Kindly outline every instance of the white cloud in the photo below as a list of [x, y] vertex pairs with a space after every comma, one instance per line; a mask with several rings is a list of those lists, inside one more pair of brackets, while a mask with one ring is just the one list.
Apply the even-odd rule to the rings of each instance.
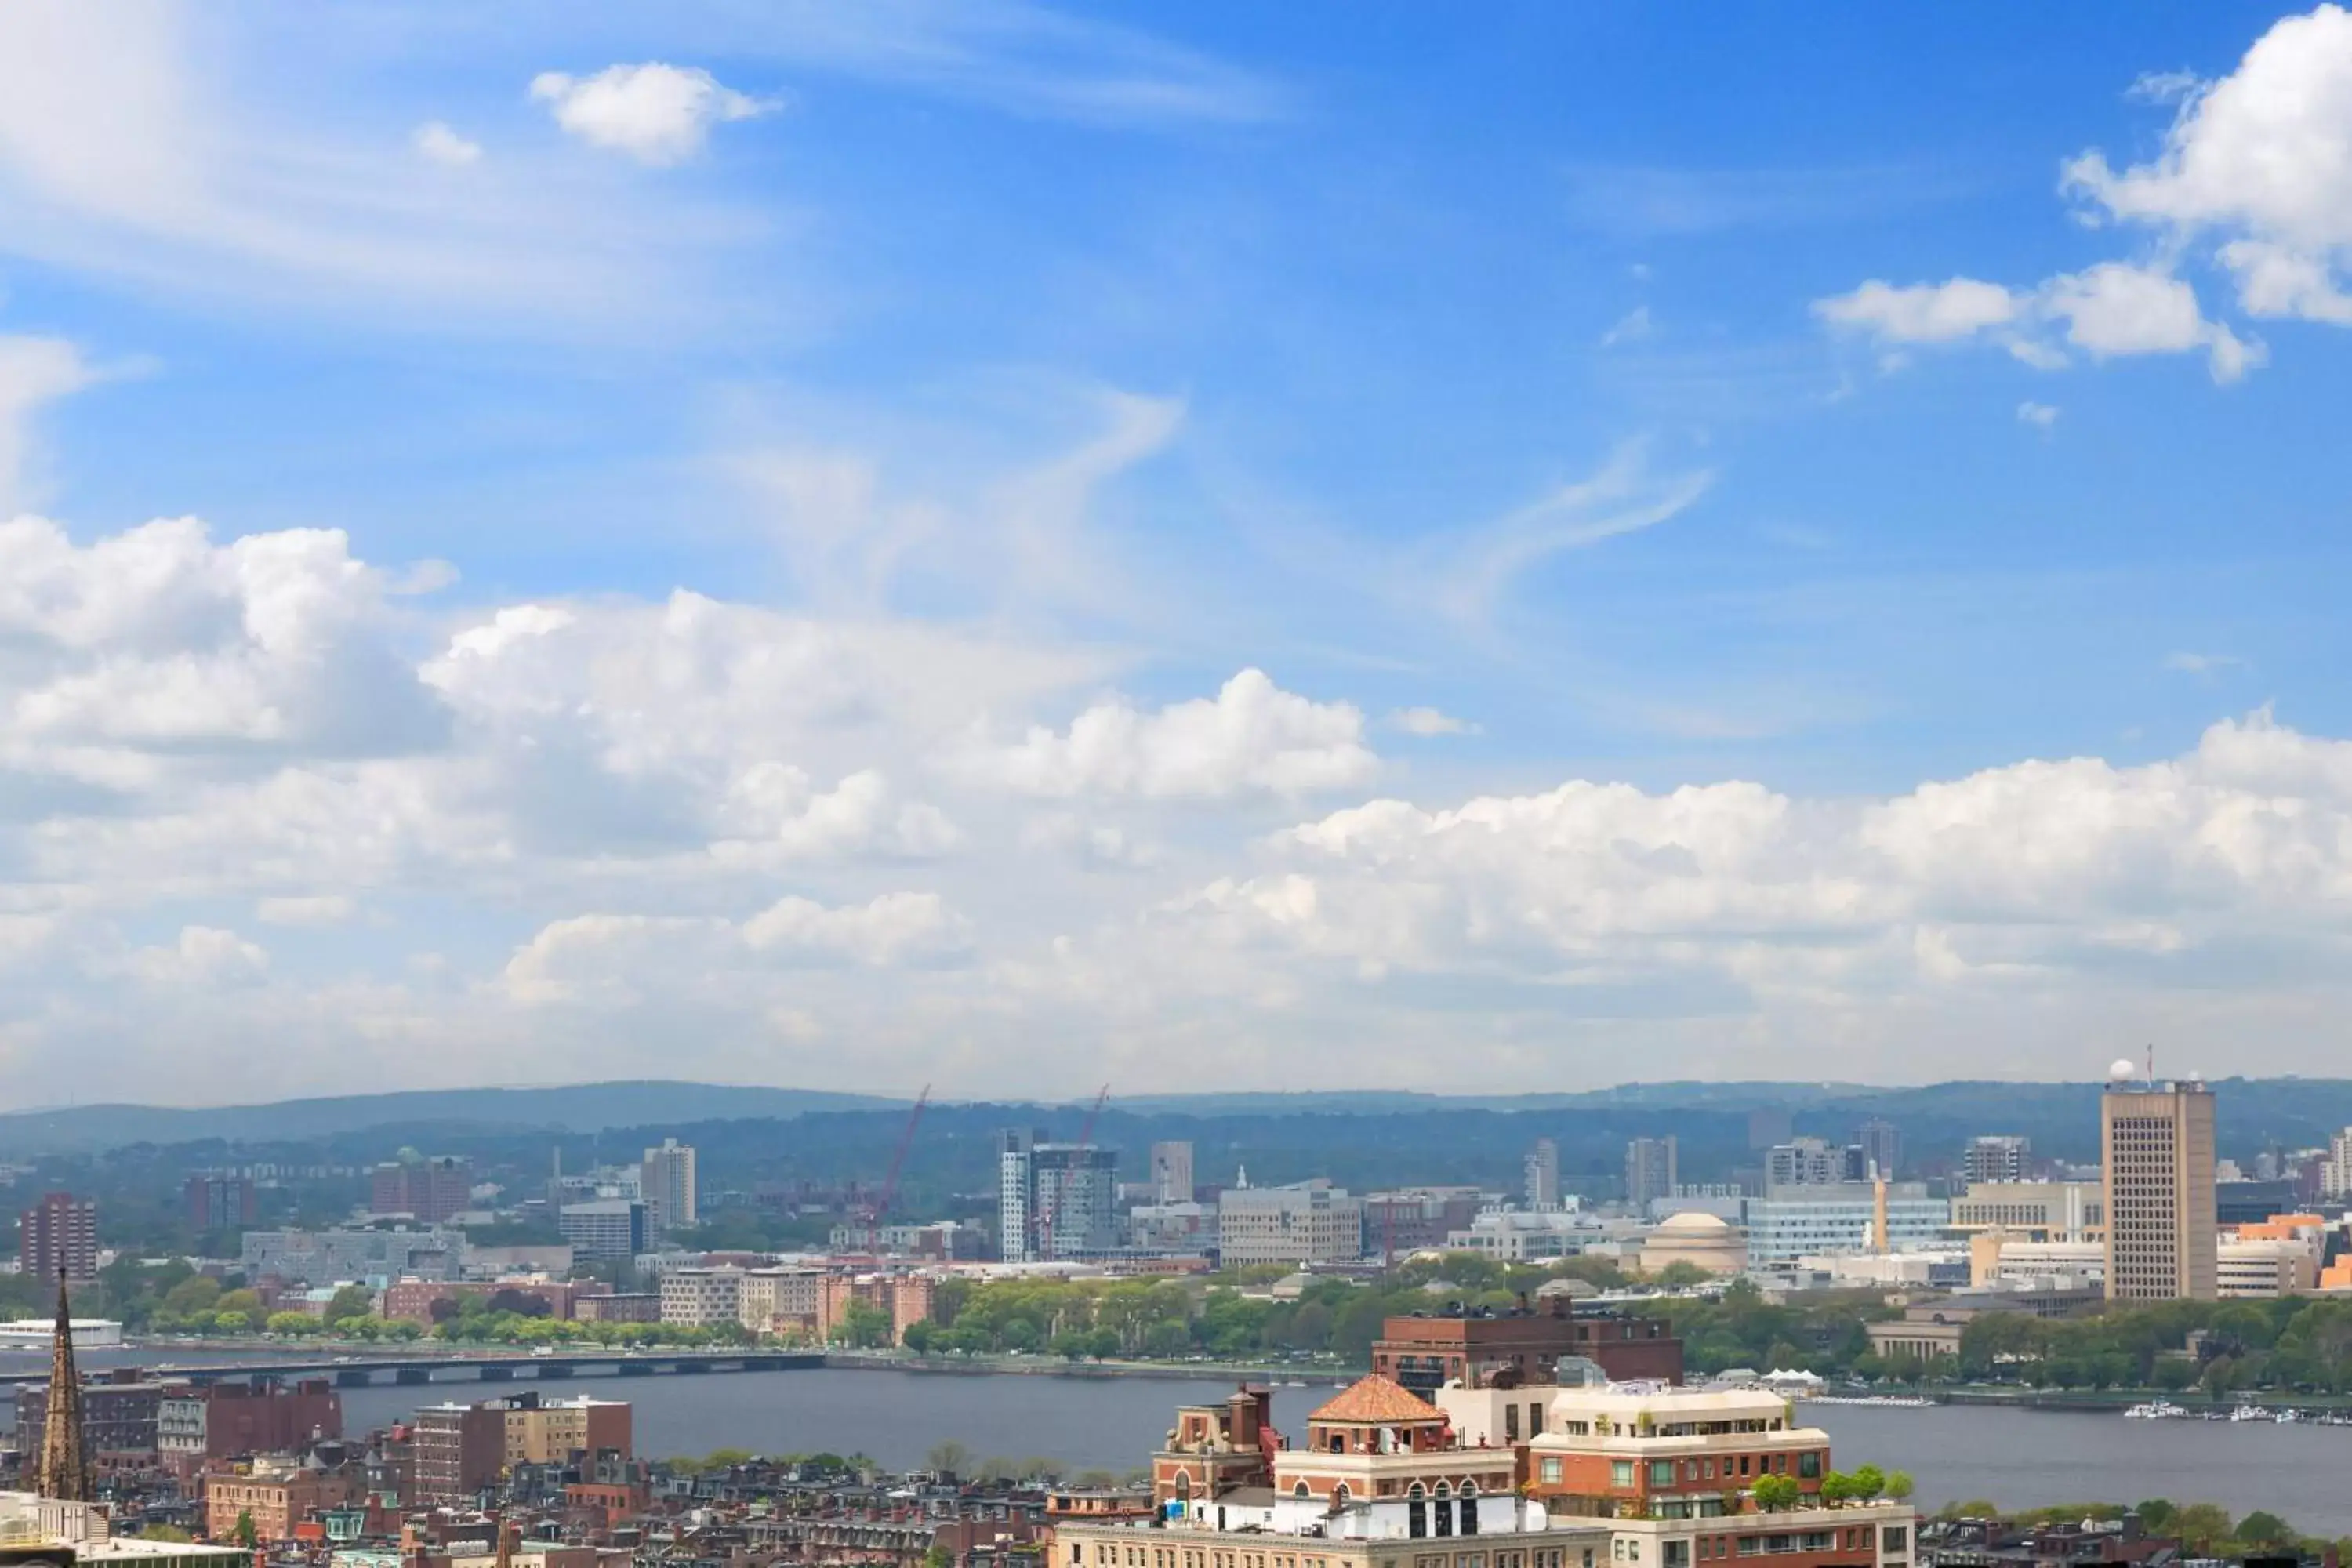
[[2061, 415], [2061, 410], [2055, 406], [2029, 400], [2019, 405], [2016, 411], [2017, 419], [2046, 432], [2053, 428]]
[[460, 167], [477, 163], [482, 158], [483, 149], [479, 142], [466, 138], [444, 121], [433, 121], [420, 124], [411, 137], [412, 144], [419, 154], [436, 163]]
[[1849, 294], [1814, 302], [1814, 313], [1837, 326], [1867, 330], [1882, 342], [1893, 343], [1948, 342], [2016, 321], [2026, 303], [2002, 286], [1971, 279], [1955, 278], [1940, 284], [1896, 286], [1874, 279]]
[[777, 967], [847, 964], [879, 969], [952, 959], [968, 946], [970, 926], [934, 893], [892, 892], [860, 905], [828, 907], [800, 897], [788, 897], [740, 921], [722, 918], [599, 914], [567, 918], [542, 928], [510, 958], [500, 979], [505, 994], [522, 1004], [638, 1000], [656, 991], [726, 986], [754, 972]]
[[2228, 76], [2185, 91], [2159, 156], [2119, 172], [2095, 149], [2067, 163], [2065, 183], [2107, 218], [2154, 226], [2177, 243], [2210, 238], [2221, 243], [2220, 258], [2238, 275], [2242, 305], [2255, 315], [2297, 315], [2346, 325], [2352, 314], [2340, 284], [2352, 250], [2352, 13], [2332, 3], [2275, 22]]
[[1421, 737], [1480, 733], [1479, 725], [1449, 715], [1436, 709], [1428, 707], [1414, 707], [1395, 710], [1389, 715], [1387, 721], [1391, 727], [1406, 733]]
[[2243, 658], [2235, 655], [2177, 651], [2167, 656], [2164, 661], [2165, 668], [2170, 670], [2203, 676], [2210, 676], [2231, 668], [2244, 668], [2247, 662]]
[[2032, 291], [2021, 293], [1970, 279], [1899, 288], [1874, 279], [1850, 294], [1814, 302], [1814, 313], [1835, 327], [1866, 331], [1881, 345], [1942, 344], [1973, 341], [1996, 342], [2037, 369], [2060, 369], [2068, 355], [2050, 335], [2096, 358], [2206, 350], [2214, 380], [2232, 383], [2267, 357], [2263, 345], [2239, 338], [2226, 325], [2205, 318], [2191, 285], [2158, 268], [2110, 261], [2049, 279]]
[[158, 986], [222, 986], [257, 984], [266, 976], [270, 960], [265, 950], [226, 929], [191, 925], [182, 929], [175, 944], [140, 949], [130, 955], [130, 971], [142, 982]]
[[1098, 795], [1214, 799], [1255, 792], [1290, 796], [1361, 783], [1376, 770], [1377, 760], [1363, 742], [1364, 718], [1350, 703], [1321, 704], [1280, 689], [1265, 673], [1253, 668], [1235, 674], [1213, 699], [1194, 699], [1147, 714], [1121, 699], [1097, 704], [1077, 716], [1065, 733], [1036, 726], [1017, 744], [984, 749], [972, 762], [973, 773], [1025, 794], [1047, 797]]
[[299, 927], [330, 926], [347, 922], [359, 912], [356, 901], [344, 894], [270, 897], [258, 900], [256, 908], [257, 918], [267, 924]]
[[756, 118], [778, 108], [774, 99], [758, 99], [723, 86], [705, 69], [650, 62], [614, 65], [583, 79], [554, 71], [541, 73], [530, 82], [530, 97], [549, 106], [559, 126], [589, 145], [623, 153], [649, 165], [667, 166], [700, 153], [714, 125]]
[[2205, 320], [2189, 283], [2153, 269], [2112, 262], [2099, 264], [2080, 273], [2054, 278], [2042, 290], [2042, 306], [2050, 315], [2065, 322], [2067, 342], [2099, 357], [2185, 352], [2202, 347], [2209, 351], [2213, 379], [2223, 383], [2238, 380], [2247, 368], [2263, 363], [2263, 346], [2241, 341], [2224, 325]]
[[1613, 324], [1599, 340], [1601, 347], [1607, 348], [1647, 339], [1654, 329], [1650, 309], [1644, 304], [1636, 307]]
[[0, 251], [106, 281], [209, 303], [262, 300], [274, 311], [331, 312], [339, 331], [385, 322], [512, 333], [675, 333], [709, 317], [722, 259], [740, 255], [754, 234], [742, 215], [711, 200], [615, 184], [575, 160], [516, 155], [481, 161], [467, 179], [453, 182], [435, 154], [458, 152], [464, 139], [431, 133], [389, 143], [379, 130], [348, 132], [327, 109], [360, 89], [281, 69], [291, 49], [331, 62], [349, 56], [314, 35], [335, 27], [342, 14], [303, 16], [298, 39], [269, 14], [155, 3], [92, 7], [69, 0], [22, 0], [0, 7]]
[[75, 344], [63, 339], [34, 336], [0, 336], [0, 516], [5, 516], [20, 495], [30, 444], [31, 425], [43, 406], [90, 386], [98, 377]]

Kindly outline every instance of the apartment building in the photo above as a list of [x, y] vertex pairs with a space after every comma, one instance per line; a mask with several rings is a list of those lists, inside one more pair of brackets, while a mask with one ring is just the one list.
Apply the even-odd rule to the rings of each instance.
[[1310, 1263], [1355, 1259], [1363, 1254], [1363, 1205], [1361, 1200], [1321, 1180], [1280, 1186], [1229, 1189], [1220, 1194], [1218, 1205], [1218, 1243], [1220, 1262], [1226, 1267], [1260, 1263]]

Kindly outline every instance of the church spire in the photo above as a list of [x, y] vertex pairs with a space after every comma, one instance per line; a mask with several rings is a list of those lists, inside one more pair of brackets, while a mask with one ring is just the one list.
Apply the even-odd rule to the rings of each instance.
[[84, 1446], [82, 1393], [73, 1354], [71, 1310], [63, 1267], [59, 1270], [51, 1371], [45, 1416], [37, 1489], [39, 1494], [49, 1499], [91, 1501], [87, 1457]]

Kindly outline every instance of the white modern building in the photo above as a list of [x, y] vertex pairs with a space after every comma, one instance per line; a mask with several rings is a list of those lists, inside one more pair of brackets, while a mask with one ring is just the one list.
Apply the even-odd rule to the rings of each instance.
[[641, 1163], [640, 1189], [648, 1211], [648, 1223], [657, 1234], [691, 1226], [698, 1223], [697, 1155], [695, 1148], [667, 1137], [661, 1146], [646, 1150]]
[[1224, 1267], [1257, 1263], [1299, 1263], [1343, 1261], [1361, 1257], [1363, 1250], [1363, 1201], [1322, 1180], [1287, 1185], [1228, 1189], [1220, 1195], [1217, 1211], [1218, 1259]]
[[1497, 1262], [1521, 1262], [1574, 1256], [1609, 1234], [1571, 1199], [1562, 1207], [1538, 1211], [1491, 1208], [1476, 1214], [1468, 1227], [1447, 1233], [1447, 1250], [1472, 1252]]
[[1810, 1255], [1832, 1256], [1870, 1251], [1898, 1251], [1934, 1248], [1945, 1241], [1950, 1226], [1950, 1204], [1945, 1199], [1929, 1197], [1923, 1183], [1885, 1184], [1885, 1237], [1877, 1236], [1878, 1184], [1864, 1181], [1789, 1184], [1747, 1205], [1748, 1251], [1751, 1265], [1767, 1265], [1795, 1261]]

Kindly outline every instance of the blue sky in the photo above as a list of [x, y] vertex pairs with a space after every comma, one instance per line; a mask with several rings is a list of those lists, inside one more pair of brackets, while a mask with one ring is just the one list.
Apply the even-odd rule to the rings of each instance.
[[88, 1096], [90, 1049], [131, 1062], [151, 1099], [637, 1074], [978, 1093], [1372, 1083], [1538, 1089], [1685, 1075], [2069, 1076], [2144, 1041], [2259, 1071], [2323, 1070], [2346, 1023], [2341, 962], [2352, 910], [2344, 413], [2352, 395], [2352, 16], [2245, 6], [1912, 9], [1637, 6], [404, 5], [86, 7], [36, 0], [0, 16], [0, 518], [10, 730], [0, 751], [0, 1047], [27, 1103]]

